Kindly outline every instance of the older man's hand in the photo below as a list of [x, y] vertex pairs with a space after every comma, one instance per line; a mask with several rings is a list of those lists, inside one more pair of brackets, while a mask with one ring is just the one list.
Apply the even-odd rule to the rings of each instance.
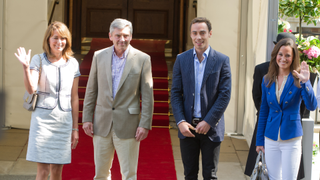
[[92, 122], [84, 122], [83, 125], [83, 127], [82, 127], [86, 135], [91, 136], [89, 137], [93, 137], [93, 126]]
[[135, 138], [136, 136], [136, 141], [141, 141], [145, 139], [148, 135], [149, 130], [142, 127], [138, 127], [136, 133]]

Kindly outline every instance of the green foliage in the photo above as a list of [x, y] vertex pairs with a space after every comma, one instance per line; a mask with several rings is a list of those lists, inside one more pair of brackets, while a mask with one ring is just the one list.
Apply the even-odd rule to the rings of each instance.
[[290, 23], [280, 18], [278, 20], [278, 34], [282, 32], [286, 32], [291, 33], [292, 31], [290, 28]]
[[313, 165], [315, 162], [314, 163], [314, 158], [319, 152], [319, 147], [317, 143], [315, 141], [313, 144], [313, 152], [312, 161]]
[[309, 24], [314, 23], [312, 24], [316, 25], [318, 20], [320, 17], [320, 0], [280, 0], [279, 3], [279, 12], [282, 18], [285, 14], [285, 16], [299, 18], [297, 17], [301, 17], [303, 21]]
[[279, 24], [278, 22], [278, 34], [282, 32], [284, 32], [284, 24], [283, 23]]
[[[299, 18], [299, 27], [301, 27], [301, 23], [302, 21], [307, 23], [308, 25], [312, 23], [316, 26], [317, 23], [320, 17], [320, 0], [279, 0], [279, 13], [281, 17], [285, 16]], [[301, 28], [299, 28], [300, 30], [300, 35], [301, 33]], [[298, 38], [301, 39], [301, 37]]]

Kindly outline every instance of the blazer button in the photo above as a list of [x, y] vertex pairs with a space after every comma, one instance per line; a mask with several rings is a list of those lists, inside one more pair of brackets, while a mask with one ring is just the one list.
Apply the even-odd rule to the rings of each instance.
[[278, 113], [277, 109], [275, 112], [277, 112]]
[[288, 104], [287, 100], [285, 103], [286, 104]]
[[290, 94], [292, 94], [291, 90], [289, 93]]
[[268, 92], [268, 95], [270, 95], [270, 92]]
[[269, 103], [272, 104], [272, 102]]
[[115, 108], [112, 108], [112, 110], [115, 110]]

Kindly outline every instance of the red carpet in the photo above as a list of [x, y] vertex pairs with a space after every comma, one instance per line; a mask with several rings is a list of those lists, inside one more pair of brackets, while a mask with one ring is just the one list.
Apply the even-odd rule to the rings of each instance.
[[[167, 128], [153, 128], [149, 133], [148, 137], [140, 143], [140, 148], [138, 168], [138, 180], [176, 180], [176, 173], [174, 164], [173, 155], [171, 144], [170, 136], [169, 132]], [[72, 163], [64, 166], [62, 178], [64, 180], [89, 180], [93, 179], [95, 173], [94, 166], [93, 149], [92, 138], [84, 134], [81, 126], [79, 126], [80, 131], [79, 134], [80, 136], [79, 143], [76, 149], [72, 151]], [[120, 167], [117, 159], [115, 155], [113, 165], [111, 171], [112, 176], [112, 180], [121, 180]]]
[[[170, 136], [168, 128], [153, 128], [146, 139], [141, 142], [140, 147], [140, 151], [138, 167], [138, 180], [176, 180], [176, 175]], [[160, 126], [169, 127], [169, 110], [168, 77], [167, 67], [164, 54], [164, 46], [166, 41], [162, 40], [133, 40], [129, 43], [134, 47], [150, 55], [151, 57], [153, 79], [154, 81], [154, 102], [153, 126]], [[79, 129], [80, 140], [77, 149], [72, 151], [72, 163], [64, 166], [63, 173], [63, 180], [82, 180], [93, 179], [95, 173], [94, 170], [94, 163], [92, 138], [84, 134], [81, 125]], [[108, 39], [100, 38], [93, 38], [91, 44], [90, 50], [83, 60], [80, 66], [80, 71], [82, 75], [79, 82], [79, 117], [79, 122], [82, 123], [82, 117], [83, 103], [88, 77], [90, 71], [92, 59], [94, 51], [111, 46], [112, 42]], [[119, 163], [116, 154], [115, 155], [111, 171], [113, 180], [121, 180], [121, 177]]]

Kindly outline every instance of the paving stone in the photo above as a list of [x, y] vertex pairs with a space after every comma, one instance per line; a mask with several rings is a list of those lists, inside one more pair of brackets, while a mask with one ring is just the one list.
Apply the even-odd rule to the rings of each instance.
[[26, 133], [22, 133], [18, 132], [14, 133], [9, 132], [5, 132], [3, 133], [3, 137], [0, 141], [0, 146], [15, 146], [24, 147], [28, 139], [28, 134]]
[[222, 151], [220, 152], [219, 163], [222, 162], [238, 162], [239, 164], [239, 159], [237, 155], [235, 154], [237, 153], [233, 153], [223, 152]]
[[29, 134], [29, 130], [27, 129], [20, 129], [15, 128], [11, 129], [3, 130], [3, 133], [18, 133]]
[[1, 176], [3, 174], [9, 174], [10, 171], [13, 166], [13, 165], [15, 161], [0, 161], [0, 172]]
[[180, 147], [178, 146], [172, 146], [173, 153], [174, 159], [175, 160], [181, 160], [181, 154]]
[[27, 143], [23, 148], [22, 152], [20, 154], [19, 158], [24, 158], [25, 160], [27, 151], [28, 145]]
[[240, 159], [240, 164], [243, 166], [247, 165], [246, 164], [249, 151], [236, 151], [236, 153], [238, 157], [239, 161]]
[[231, 163], [233, 162], [220, 162], [218, 165], [218, 170], [217, 174], [219, 179], [226, 180], [246, 180], [246, 178], [244, 174], [243, 175], [243, 171], [239, 162], [237, 163], [238, 162]]
[[35, 180], [36, 176], [34, 175], [29, 176], [31, 175], [0, 175], [0, 179], [3, 180]]
[[220, 151], [222, 152], [235, 153], [235, 149], [233, 144], [231, 138], [225, 137], [224, 141], [222, 141], [221, 146], [221, 147]]
[[17, 146], [2, 146], [4, 145], [0, 146], [0, 161], [16, 161], [21, 153], [23, 147]]
[[249, 147], [245, 139], [243, 139], [231, 138], [232, 142], [234, 145], [236, 151], [243, 150], [249, 150]]
[[19, 158], [14, 165], [12, 169], [9, 174], [12, 175], [36, 175], [37, 173], [37, 163], [28, 161], [23, 158]]

